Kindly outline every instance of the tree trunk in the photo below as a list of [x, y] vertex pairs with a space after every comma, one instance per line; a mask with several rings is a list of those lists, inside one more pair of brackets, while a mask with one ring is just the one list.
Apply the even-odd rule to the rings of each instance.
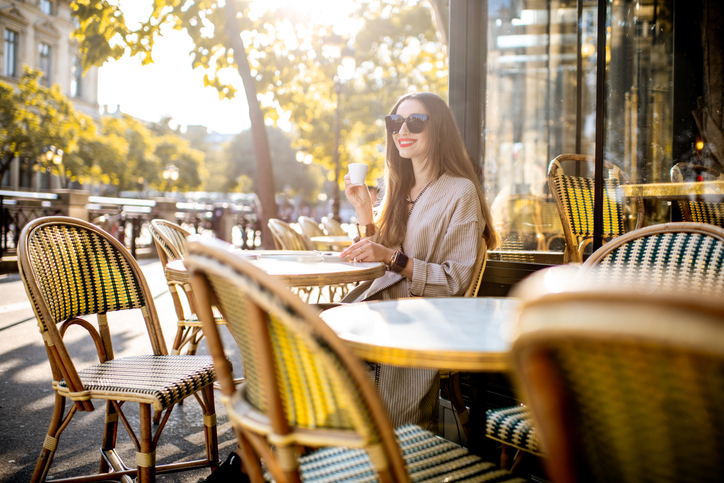
[[261, 219], [262, 239], [262, 244], [265, 249], [275, 249], [272, 236], [267, 223], [270, 218], [277, 218], [277, 212], [272, 165], [263, 114], [258, 99], [254, 80], [252, 75], [236, 18], [237, 12], [234, 0], [226, 0], [226, 31], [233, 49], [238, 71], [242, 79], [249, 109], [254, 149], [257, 162], [257, 177], [258, 195], [262, 209]]

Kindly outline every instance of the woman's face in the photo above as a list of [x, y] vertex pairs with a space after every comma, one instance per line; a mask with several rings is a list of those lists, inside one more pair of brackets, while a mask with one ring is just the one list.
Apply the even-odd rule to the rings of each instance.
[[[399, 132], [393, 135], [393, 139], [401, 157], [410, 159], [415, 163], [421, 163], [425, 161], [428, 153], [428, 146], [430, 123], [429, 119], [425, 124], [425, 128], [421, 133], [415, 134], [410, 132], [405, 122]], [[399, 105], [396, 113], [406, 119], [413, 114], [424, 114], [430, 116], [422, 103], [413, 99], [409, 99], [404, 101]]]

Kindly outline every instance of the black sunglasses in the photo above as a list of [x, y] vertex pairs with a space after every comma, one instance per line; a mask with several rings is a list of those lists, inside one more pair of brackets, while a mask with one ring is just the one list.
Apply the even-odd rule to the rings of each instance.
[[429, 116], [425, 114], [413, 114], [406, 118], [396, 114], [385, 116], [386, 126], [387, 130], [392, 134], [398, 133], [401, 129], [403, 123], [407, 123], [407, 128], [411, 133], [418, 134], [424, 130], [425, 124], [428, 120]]

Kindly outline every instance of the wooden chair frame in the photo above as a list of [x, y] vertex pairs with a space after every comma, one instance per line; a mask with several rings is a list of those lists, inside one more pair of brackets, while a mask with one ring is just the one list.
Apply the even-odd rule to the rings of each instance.
[[330, 217], [323, 217], [321, 223], [325, 230], [329, 236], [349, 236], [349, 234], [344, 230], [339, 222], [334, 219]]
[[[591, 156], [574, 154], [562, 154], [555, 158], [550, 164], [548, 170], [548, 180], [549, 188], [557, 207], [563, 229], [566, 246], [565, 258], [568, 262], [581, 263], [586, 246], [592, 242], [592, 238], [588, 237], [584, 238], [580, 243], [577, 241], [578, 235], [574, 235], [572, 229], [568, 216], [564, 208], [564, 203], [557, 189], [555, 179], [558, 174], [564, 171], [560, 163], [567, 162], [585, 163], [591, 165], [595, 162]], [[628, 184], [630, 180], [627, 174], [622, 170], [612, 163], [604, 161], [605, 168], [609, 170], [610, 178], [618, 179], [621, 184]], [[637, 197], [637, 220], [636, 229], [640, 228], [643, 224], [643, 219], [644, 209], [643, 200]], [[623, 206], [618, 206], [620, 214], [623, 217]]]
[[268, 225], [274, 239], [275, 245], [278, 250], [292, 250], [296, 251], [315, 250], [309, 241], [295, 230], [287, 223], [278, 219], [272, 218], [268, 220]]
[[[164, 268], [164, 272], [177, 316], [177, 332], [173, 342], [171, 354], [179, 354], [183, 347], [188, 345], [187, 354], [191, 355], [195, 354], [199, 343], [203, 335], [200, 321], [196, 319], [196, 304], [190, 282], [190, 275], [183, 271], [169, 270], [168, 266], [169, 262], [184, 259], [186, 254], [185, 241], [191, 234], [180, 226], [174, 223], [161, 219], [153, 219], [150, 225], [150, 231], [161, 262]], [[184, 293], [189, 312], [187, 313], [178, 291]]]
[[[55, 406], [47, 434], [31, 482], [45, 481], [54, 457], [60, 436], [78, 411], [94, 411], [92, 399], [106, 400], [104, 433], [102, 439], [100, 473], [81, 478], [59, 479], [52, 481], [100, 481], [137, 476], [139, 482], [153, 482], [157, 473], [218, 466], [218, 446], [213, 386], [209, 383], [193, 393], [204, 413], [204, 431], [207, 459], [163, 465], [155, 464], [155, 449], [174, 404], [167, 407], [159, 406], [153, 395], [145, 396], [139, 393], [122, 393], [118, 390], [86, 388], [63, 339], [66, 332], [72, 326], [81, 327], [88, 332], [94, 344], [101, 364], [110, 362], [108, 377], [113, 378], [113, 367], [123, 364], [127, 359], [114, 357], [110, 330], [106, 312], [93, 312], [96, 302], [91, 304], [81, 298], [69, 305], [46, 299], [46, 295], [57, 281], [52, 278], [64, 277], [62, 282], [64, 295], [73, 292], [74, 273], [95, 270], [95, 267], [74, 266], [72, 260], [64, 260], [70, 269], [54, 275], [43, 266], [38, 268], [34, 251], [59, 244], [61, 238], [50, 240], [42, 238], [35, 241], [36, 233], [42, 230], [67, 229], [86, 234], [104, 244], [104, 251], [100, 256], [113, 257], [114, 263], [127, 268], [115, 274], [137, 289], [137, 301], [115, 298], [103, 303], [107, 311], [140, 308], [145, 322], [155, 361], [161, 361], [163, 357], [185, 358], [187, 356], [169, 356], [151, 292], [139, 266], [126, 247], [102, 229], [85, 221], [68, 217], [55, 216], [36, 219], [28, 224], [21, 233], [18, 254], [19, 270], [38, 322], [50, 363], [55, 394]], [[115, 447], [119, 418], [136, 447], [137, 469], [129, 469], [116, 452]], [[136, 435], [122, 409], [123, 402], [140, 402], [140, 434]], [[151, 421], [152, 406], [163, 413], [163, 419], [154, 434]], [[97, 314], [97, 327], [81, 316]], [[85, 250], [92, 255], [98, 247], [75, 247], [71, 250]], [[92, 263], [92, 257], [78, 255], [79, 263]], [[69, 412], [65, 412], [66, 397], [71, 399], [72, 405]], [[203, 361], [195, 357], [192, 365], [199, 366]], [[185, 378], [190, 382], [197, 377], [189, 373]], [[59, 320], [54, 314], [63, 314]]]
[[[592, 475], [600, 473], [601, 467], [590, 468], [584, 461], [584, 446], [577, 437], [581, 429], [572, 416], [575, 412], [569, 390], [551, 348], [560, 341], [570, 344], [624, 342], [635, 347], [637, 352], [646, 352], [659, 349], [674, 350], [677, 354], [688, 353], [697, 357], [706, 354], [724, 360], [724, 332], [722, 324], [724, 320], [724, 304], [696, 298], [695, 293], [686, 296], [654, 294], [645, 296], [612, 287], [605, 291], [596, 286], [592, 291], [576, 288], [570, 291], [551, 293], [543, 287], [527, 291], [538, 295], [524, 302], [519, 325], [520, 334], [512, 348], [516, 384], [530, 408], [534, 420], [549, 455], [545, 464], [553, 482], [572, 483], [578, 481], [592, 481]], [[607, 313], [617, 307], [624, 316], [616, 319], [594, 316], [581, 320], [582, 307], [586, 307], [585, 314]], [[653, 311], [668, 314], [658, 330], [652, 330], [651, 320], [644, 320]], [[621, 458], [613, 458], [609, 448], [605, 453], [606, 466], [622, 464]], [[659, 473], [655, 475], [645, 472], [650, 481], [669, 481]], [[631, 471], [631, 457], [614, 473]], [[638, 481], [642, 475], [640, 470], [634, 470], [627, 481]], [[576, 317], [566, 316], [566, 309], [581, 313]], [[705, 432], [710, 429], [710, 424], [698, 422]], [[638, 412], [629, 419], [641, 419], [642, 415]], [[666, 389], [680, 387], [674, 383]], [[670, 421], [674, 416], [662, 415]], [[679, 476], [688, 472], [681, 470]]]
[[[373, 462], [383, 482], [408, 481], [403, 460], [390, 423], [381, 401], [361, 363], [315, 312], [312, 307], [306, 304], [279, 282], [252, 265], [228, 252], [223, 243], [216, 240], [196, 240], [189, 244], [190, 255], [188, 265], [193, 274], [192, 283], [200, 301], [200, 312], [210, 349], [217, 368], [217, 374], [227, 406], [232, 402], [244, 402], [244, 389], [235, 393], [230, 371], [226, 367], [223, 345], [209, 308], [220, 305], [206, 274], [212, 274], [225, 278], [248, 294], [249, 319], [263, 370], [263, 390], [266, 395], [269, 410], [265, 415], [247, 404], [243, 412], [236, 412], [229, 406], [229, 418], [241, 435], [239, 445], [255, 453], [256, 458], [247, 453], [242, 457], [251, 477], [261, 475], [257, 457], [263, 457], [268, 469], [278, 481], [300, 481], [294, 454], [298, 445], [318, 447], [325, 446], [368, 447], [374, 455]], [[313, 332], [337, 353], [360, 392], [372, 418], [373, 428], [368, 428], [380, 437], [379, 446], [369, 446], [370, 442], [363, 434], [347, 430], [313, 430], [291, 427], [286, 419], [278, 386], [267, 326], [269, 310], [282, 317], [287, 307], [304, 318], [305, 331]], [[276, 446], [275, 451], [270, 450], [270, 443]]]

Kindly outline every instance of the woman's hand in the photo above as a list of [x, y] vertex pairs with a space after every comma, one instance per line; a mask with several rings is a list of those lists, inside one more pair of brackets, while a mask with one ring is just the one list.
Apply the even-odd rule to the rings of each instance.
[[369, 238], [365, 238], [345, 249], [340, 255], [341, 258], [349, 256], [348, 257], [358, 262], [382, 262], [388, 265], [394, 251], [382, 245], [372, 242]]
[[358, 221], [362, 226], [373, 222], [372, 200], [371, 199], [367, 185], [352, 185], [349, 174], [344, 176], [345, 190], [345, 195], [354, 208], [357, 216]]

